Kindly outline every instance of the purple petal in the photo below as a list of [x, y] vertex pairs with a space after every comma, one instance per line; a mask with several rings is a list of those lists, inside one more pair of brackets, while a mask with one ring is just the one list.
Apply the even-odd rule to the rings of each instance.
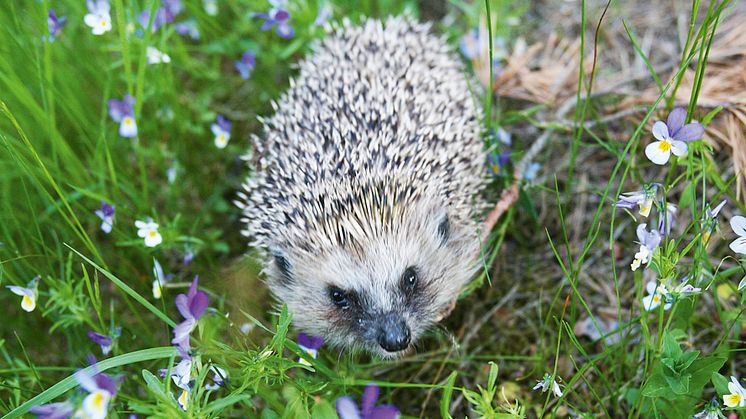
[[66, 401], [66, 402], [53, 403], [44, 405], [34, 406], [29, 409], [30, 413], [37, 415], [37, 419], [66, 419], [73, 415], [73, 405]]
[[275, 23], [273, 20], [269, 19], [267, 19], [261, 27], [260, 30], [262, 31], [266, 31], [272, 28], [275, 24]]
[[130, 95], [125, 95], [122, 102], [125, 108], [124, 109], [125, 113], [129, 116], [133, 116], [134, 114], [134, 106], [136, 101], [134, 97]]
[[278, 24], [276, 31], [277, 35], [284, 39], [288, 39], [292, 38], [294, 34], [294, 30], [290, 25], [285, 22], [283, 22]]
[[361, 402], [361, 410], [363, 417], [367, 417], [372, 411], [378, 398], [380, 392], [379, 387], [375, 384], [370, 384], [365, 387]]
[[399, 417], [400, 413], [396, 407], [392, 405], [382, 405], [373, 409], [373, 410], [365, 419], [395, 419]]
[[193, 299], [197, 292], [198, 288], [198, 279], [199, 279], [198, 275], [196, 275], [192, 282], [188, 291], [187, 296], [191, 302], [192, 298]]
[[103, 347], [112, 345], [112, 339], [108, 336], [97, 333], [93, 331], [89, 331], [87, 335], [92, 341], [98, 345]]
[[279, 23], [286, 21], [290, 18], [290, 16], [289, 12], [283, 9], [278, 9], [273, 13], [272, 20], [273, 20]]
[[310, 344], [312, 345], [307, 347], [310, 349], [317, 349], [321, 348], [322, 345], [323, 347], [324, 339], [322, 336], [312, 336], [310, 340]]
[[193, 318], [193, 317], [189, 309], [189, 301], [188, 297], [184, 294], [178, 294], [175, 299], [175, 304], [178, 310], [185, 319], [189, 319]]
[[676, 134], [682, 127], [686, 118], [686, 111], [683, 107], [678, 107], [673, 109], [669, 115], [666, 122], [669, 132], [672, 137], [676, 135]]
[[354, 401], [350, 397], [345, 396], [339, 397], [336, 401], [336, 408], [340, 419], [362, 419], [359, 411]]
[[108, 103], [110, 117], [117, 122], [121, 122], [122, 118], [125, 116], [123, 104], [121, 101], [114, 99], [110, 99]]
[[207, 294], [202, 291], [198, 291], [190, 303], [190, 311], [195, 320], [197, 320], [201, 318], [209, 304], [209, 298]]
[[702, 124], [698, 123], [691, 123], [684, 126], [673, 136], [673, 140], [677, 141], [681, 141], [688, 142], [697, 140], [701, 138], [704, 134], [704, 128]]
[[304, 333], [300, 333], [297, 338], [297, 343], [301, 346], [303, 346], [307, 348], [310, 348], [311, 344], [311, 340], [310, 336]]
[[112, 396], [115, 396], [117, 392], [117, 387], [118, 381], [114, 379], [108, 375], [103, 373], [100, 373], [96, 375], [95, 374], [94, 379], [98, 388], [108, 391]]

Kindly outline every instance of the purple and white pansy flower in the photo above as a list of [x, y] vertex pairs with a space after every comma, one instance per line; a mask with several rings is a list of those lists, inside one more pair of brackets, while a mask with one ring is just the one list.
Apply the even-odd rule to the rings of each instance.
[[92, 28], [92, 33], [95, 35], [101, 35], [111, 30], [112, 28], [112, 21], [110, 13], [110, 5], [108, 0], [87, 0], [86, 3], [89, 13], [84, 16], [84, 23], [88, 26]]
[[394, 405], [385, 405], [375, 406], [380, 392], [379, 387], [375, 384], [370, 384], [365, 387], [359, 409], [353, 399], [347, 396], [339, 397], [336, 401], [336, 408], [340, 419], [396, 419], [400, 417], [400, 412]]
[[618, 208], [633, 209], [631, 208], [639, 207], [639, 214], [644, 217], [648, 217], [658, 194], [660, 185], [656, 183], [651, 183], [653, 184], [644, 185], [640, 190], [632, 192], [627, 192], [620, 194], [619, 199], [615, 205]]
[[211, 126], [212, 133], [215, 135], [214, 139], [214, 143], [217, 148], [221, 149], [225, 148], [230, 140], [232, 123], [222, 115], [218, 115], [215, 124], [214, 122]]
[[256, 56], [252, 51], [246, 50], [242, 55], [241, 59], [235, 62], [235, 67], [238, 72], [243, 79], [248, 79], [250, 76], [256, 65]]
[[646, 222], [638, 226], [636, 231], [640, 246], [639, 251], [635, 254], [635, 258], [631, 265], [631, 269], [634, 271], [643, 265], [647, 265], [652, 259], [653, 252], [659, 245], [661, 241], [661, 234], [656, 230], [648, 231]]
[[109, 100], [108, 104], [110, 117], [116, 122], [120, 123], [119, 131], [119, 135], [126, 138], [136, 137], [138, 132], [136, 122], [135, 123], [134, 110], [135, 98], [130, 95], [125, 95], [122, 101], [114, 99]]
[[204, 315], [209, 303], [209, 296], [204, 292], [198, 290], [198, 276], [195, 276], [187, 294], [178, 294], [175, 300], [177, 308], [185, 320], [175, 327], [173, 331], [174, 337], [171, 342], [179, 351], [183, 357], [187, 357], [190, 349], [190, 335], [196, 326], [198, 320]]
[[276, 34], [282, 38], [287, 39], [293, 38], [294, 30], [289, 24], [290, 14], [286, 8], [288, 3], [284, 0], [269, 0], [272, 7], [267, 13], [253, 13], [252, 17], [263, 19], [264, 23], [260, 30], [262, 31], [266, 31], [274, 27]]
[[60, 36], [63, 29], [66, 23], [67, 18], [64, 16], [60, 16], [58, 17], [54, 9], [50, 8], [48, 12], [48, 35], [46, 38], [50, 43]]
[[115, 212], [115, 206], [109, 204], [102, 200], [101, 203], [101, 208], [95, 211], [95, 215], [99, 217], [102, 221], [100, 228], [105, 234], [109, 234], [112, 230], [114, 222]]
[[38, 295], [38, 284], [41, 277], [37, 276], [28, 283], [26, 287], [16, 286], [12, 285], [6, 286], [12, 293], [22, 297], [21, 304], [22, 309], [27, 312], [32, 312], [35, 308]]
[[688, 148], [687, 143], [700, 139], [704, 134], [704, 126], [696, 122], [690, 123], [685, 125], [686, 115], [686, 110], [680, 106], [671, 111], [665, 123], [662, 121], [657, 121], [652, 128], [652, 132], [657, 141], [650, 144], [646, 147], [645, 152], [646, 156], [654, 163], [658, 165], [665, 165], [669, 160], [672, 153], [678, 157], [686, 155]]
[[[324, 343], [324, 338], [320, 336], [310, 336], [304, 333], [300, 333], [297, 338], [297, 342], [301, 350], [302, 350], [312, 358], [316, 359], [318, 355], [318, 351]], [[298, 361], [299, 363], [310, 366], [312, 364], [304, 358], [300, 357]]]

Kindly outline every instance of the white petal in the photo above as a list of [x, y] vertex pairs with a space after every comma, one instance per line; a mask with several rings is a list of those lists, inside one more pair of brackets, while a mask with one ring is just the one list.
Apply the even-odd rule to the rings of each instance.
[[682, 141], [672, 141], [671, 152], [675, 155], [680, 157], [686, 155], [688, 150], [688, 147], [686, 143]]
[[657, 141], [648, 145], [645, 150], [645, 153], [649, 160], [658, 165], [663, 165], [667, 163], [670, 157], [671, 151], [667, 150], [665, 151], [661, 150], [661, 141]]
[[153, 235], [152, 233], [151, 235], [152, 230], [148, 232], [148, 233], [145, 237], [144, 241], [146, 246], [149, 247], [155, 247], [159, 245], [162, 241], [162, 236], [156, 231], [155, 230]]
[[89, 374], [83, 370], [78, 370], [74, 375], [74, 377], [81, 387], [90, 393], [98, 391], [99, 389], [93, 378]]
[[31, 295], [33, 296], [24, 295], [22, 299], [21, 306], [23, 310], [27, 312], [31, 312], [35, 309], [36, 305], [35, 296]]
[[653, 294], [656, 292], [657, 284], [655, 281], [649, 281], [646, 285], [646, 290], [648, 294]]
[[90, 13], [84, 16], [84, 23], [88, 26], [92, 28], [96, 28], [99, 20], [98, 16]]
[[90, 394], [83, 400], [83, 409], [88, 419], [105, 419], [108, 411], [108, 404], [111, 397], [110, 393], [108, 391], [101, 389]]
[[340, 419], [361, 419], [360, 413], [354, 401], [350, 397], [344, 396], [337, 399], [336, 404], [337, 412], [339, 415]]
[[740, 237], [730, 243], [729, 247], [735, 252], [741, 254], [746, 254], [746, 237]]
[[653, 125], [652, 132], [654, 137], [659, 140], [669, 139], [669, 134], [667, 126], [663, 121], [658, 121]]
[[120, 136], [127, 138], [131, 138], [137, 136], [137, 126], [133, 117], [124, 117], [120, 125], [119, 132]]
[[645, 310], [650, 311], [656, 308], [659, 304], [659, 302], [654, 302], [653, 299], [654, 295], [649, 295], [644, 297], [643, 296], [642, 303], [643, 301], [643, 306]]
[[739, 283], [738, 286], [738, 291], [740, 291], [745, 288], [746, 288], [746, 277], [745, 275]]
[[137, 220], [136, 220], [134, 224], [138, 229], [142, 229], [146, 227], [146, 225], [147, 225], [145, 221]]
[[737, 235], [742, 236], [746, 236], [746, 217], [738, 215], [734, 216], [730, 219], [730, 224], [732, 229]]
[[152, 286], [152, 292], [154, 299], [160, 299], [162, 295], [162, 289], [160, 284], [158, 280], [157, 279], [153, 281]]

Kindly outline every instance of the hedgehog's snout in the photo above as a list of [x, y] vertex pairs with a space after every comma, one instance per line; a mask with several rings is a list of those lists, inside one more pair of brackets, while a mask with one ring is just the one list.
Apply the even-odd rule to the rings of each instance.
[[381, 316], [378, 325], [377, 342], [385, 350], [389, 352], [398, 352], [407, 349], [410, 343], [411, 335], [410, 330], [402, 316], [392, 312]]

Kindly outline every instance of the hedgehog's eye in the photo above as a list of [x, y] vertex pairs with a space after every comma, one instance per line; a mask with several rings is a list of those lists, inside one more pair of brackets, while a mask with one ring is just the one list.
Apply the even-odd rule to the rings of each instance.
[[400, 281], [401, 287], [407, 294], [412, 294], [417, 287], [419, 280], [418, 274], [416, 268], [412, 266], [406, 268], [402, 276]]
[[330, 286], [328, 290], [329, 297], [334, 305], [341, 308], [347, 308], [350, 304], [349, 297], [347, 293], [341, 289], [335, 286]]

